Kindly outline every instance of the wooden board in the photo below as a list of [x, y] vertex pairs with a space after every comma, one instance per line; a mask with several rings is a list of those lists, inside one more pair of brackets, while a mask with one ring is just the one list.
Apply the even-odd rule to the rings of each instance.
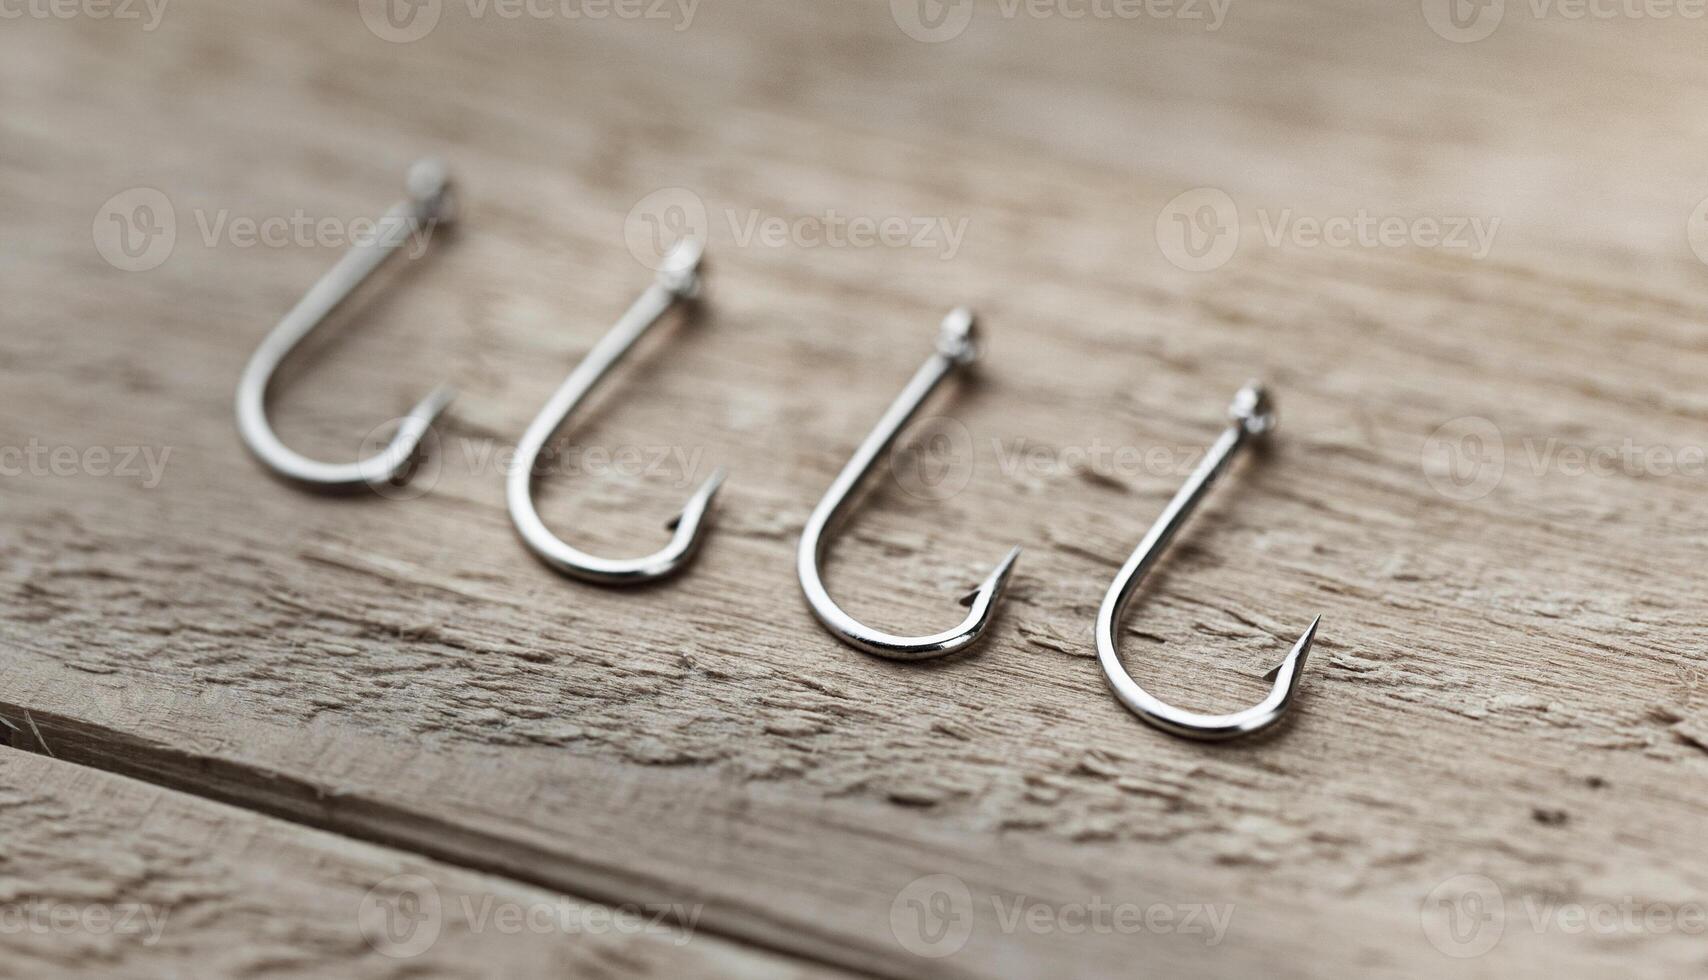
[[93, 975], [152, 977], [235, 975], [392, 976], [409, 971], [453, 975], [803, 976], [821, 974], [676, 926], [667, 917], [690, 923], [694, 909], [615, 909], [516, 884], [40, 756], [0, 755], [0, 805], [10, 817], [4, 868], [6, 958], [0, 975], [23, 977]]
[[[3, 481], [0, 708], [19, 746], [518, 883], [607, 903], [703, 904], [697, 932], [755, 956], [893, 975], [1552, 974], [1602, 968], [1697, 976], [1708, 957], [1688, 921], [1708, 882], [1699, 847], [1708, 726], [1699, 688], [1702, 504], [1704, 272], [1688, 224], [1708, 185], [1689, 138], [1705, 80], [1693, 24], [1534, 18], [1514, 9], [1486, 41], [1453, 44], [1417, 16], [1334, 3], [1237, 8], [1216, 32], [1181, 21], [1038, 18], [983, 4], [963, 36], [936, 45], [909, 39], [886, 4], [708, 4], [684, 30], [650, 20], [474, 17], [456, 3], [421, 41], [383, 42], [349, 5], [179, 2], [151, 33], [121, 21], [16, 21], [0, 32], [0, 87], [31, 96], [0, 119], [2, 440], [47, 462]], [[340, 459], [442, 378], [461, 388], [414, 500], [318, 498], [269, 481], [235, 439], [230, 392], [253, 346], [340, 251], [329, 245], [243, 246], [230, 218], [354, 220], [389, 204], [410, 159], [442, 153], [464, 181], [465, 221], [370, 297], [289, 381], [273, 415], [292, 446]], [[587, 549], [651, 551], [693, 480], [724, 464], [732, 473], [708, 547], [688, 576], [661, 587], [620, 593], [564, 581], [530, 559], [509, 532], [497, 455], [651, 275], [627, 245], [682, 187], [706, 207], [714, 280], [705, 314], [647, 345], [561, 443], [690, 459], [692, 466], [568, 467], [541, 487], [547, 520]], [[946, 494], [901, 468], [880, 482], [833, 550], [830, 587], [855, 615], [904, 631], [958, 619], [953, 601], [1014, 543], [1027, 548], [988, 646], [948, 663], [888, 664], [840, 646], [812, 623], [792, 578], [794, 539], [818, 495], [928, 350], [940, 315], [959, 302], [983, 312], [991, 341], [981, 373], [928, 408], [954, 438]], [[1274, 384], [1285, 419], [1270, 451], [1238, 468], [1136, 603], [1123, 638], [1132, 668], [1159, 696], [1204, 708], [1241, 705], [1312, 614], [1325, 619], [1296, 716], [1277, 736], [1230, 747], [1187, 744], [1144, 728], [1108, 696], [1092, 658], [1090, 623], [1108, 580], [1217, 429], [1233, 389], [1258, 374]], [[115, 268], [95, 247], [110, 202], [140, 186], [165, 194], [178, 231], [171, 257], [147, 272]], [[1499, 223], [1490, 250], [1315, 244], [1294, 220], [1356, 219]], [[1200, 186], [1224, 191], [1240, 215], [1239, 250], [1208, 272], [1181, 269], [1171, 201]], [[811, 237], [850, 216], [964, 229], [958, 245], [836, 246]], [[1661, 910], [1671, 924], [1571, 930], [1576, 908]], [[88, 448], [137, 452], [137, 474], [94, 476]], [[743, 234], [776, 217], [784, 244]], [[75, 449], [74, 475], [53, 475], [60, 446]]]

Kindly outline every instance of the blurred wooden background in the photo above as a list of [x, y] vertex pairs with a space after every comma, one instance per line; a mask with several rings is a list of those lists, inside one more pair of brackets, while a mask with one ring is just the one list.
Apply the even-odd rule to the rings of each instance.
[[[408, 3], [173, 0], [167, 5], [33, 7], [0, 22], [0, 494], [0, 730], [18, 752], [0, 753], [0, 975], [175, 974], [1116, 976], [1702, 975], [1708, 710], [1701, 688], [1708, 425], [1708, 171], [1700, 148], [1707, 28], [1684, 7], [1574, 19], [1571, 6], [1246, 2], [1169, 6], [908, 2]], [[315, 498], [269, 480], [236, 440], [231, 392], [254, 345], [342, 250], [336, 233], [396, 201], [409, 162], [443, 155], [463, 183], [464, 221], [370, 295], [282, 388], [273, 417], [293, 447], [339, 460], [441, 379], [462, 390], [407, 500]], [[699, 320], [663, 331], [562, 440], [569, 461], [541, 487], [547, 520], [588, 549], [649, 552], [692, 482], [722, 464], [732, 471], [705, 553], [684, 578], [637, 592], [608, 591], [554, 577], [514, 542], [502, 502], [502, 454], [573, 364], [649, 279], [648, 250], [683, 227], [709, 235], [713, 298]], [[830, 586], [857, 616], [905, 631], [953, 623], [958, 597], [1013, 543], [1026, 549], [988, 645], [950, 662], [898, 665], [843, 648], [814, 624], [793, 583], [792, 548], [808, 510], [923, 356], [945, 309], [964, 302], [985, 315], [990, 347], [980, 373], [927, 408], [951, 452], [905, 455], [837, 542]], [[1101, 593], [1252, 375], [1274, 384], [1284, 420], [1269, 452], [1239, 467], [1134, 606], [1123, 640], [1132, 670], [1159, 696], [1206, 709], [1241, 707], [1311, 615], [1325, 615], [1300, 702], [1273, 738], [1205, 747], [1144, 728], [1104, 691], [1089, 631]], [[668, 923], [502, 931], [479, 909], [560, 907], [661, 909]], [[126, 907], [154, 912], [159, 930], [26, 928], [19, 910]]]

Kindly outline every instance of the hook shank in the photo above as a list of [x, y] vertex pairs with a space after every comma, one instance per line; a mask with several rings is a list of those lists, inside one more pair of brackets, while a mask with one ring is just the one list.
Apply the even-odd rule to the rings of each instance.
[[635, 559], [609, 559], [591, 555], [561, 540], [543, 524], [531, 496], [539, 456], [578, 406], [653, 326], [675, 305], [698, 298], [702, 281], [701, 247], [696, 243], [685, 243], [668, 257], [657, 278], [578, 364], [526, 430], [517, 447], [517, 457], [507, 476], [507, 503], [512, 520], [522, 540], [539, 559], [561, 573], [608, 586], [637, 584], [662, 578], [680, 569], [693, 555], [702, 540], [701, 525], [725, 476], [720, 468], [696, 490], [674, 522], [672, 540], [656, 553]]
[[352, 246], [277, 325], [254, 352], [240, 380], [235, 400], [239, 433], [252, 453], [277, 475], [311, 489], [339, 492], [357, 490], [394, 481], [405, 470], [428, 430], [454, 397], [453, 389], [441, 385], [414, 406], [384, 450], [357, 462], [336, 464], [312, 460], [288, 448], [277, 436], [266, 416], [266, 398], [275, 372], [283, 361], [421, 228], [453, 221], [455, 199], [447, 170], [435, 160], [415, 163], [408, 176], [410, 199], [393, 206], [379, 222], [376, 239]]
[[978, 354], [976, 321], [971, 311], [956, 309], [943, 321], [936, 352], [923, 364], [848, 461], [808, 519], [797, 552], [797, 575], [808, 603], [819, 620], [838, 638], [861, 650], [891, 659], [916, 660], [940, 656], [968, 647], [982, 638], [1021, 549], [1013, 548], [972, 594], [963, 601], [970, 609], [960, 624], [931, 636], [903, 636], [868, 628], [841, 609], [826, 591], [819, 568], [833, 531], [844, 519], [859, 483], [866, 477], [931, 394], [951, 373], [974, 362]]
[[1214, 715], [1194, 712], [1168, 705], [1146, 692], [1122, 666], [1116, 642], [1117, 631], [1130, 599], [1175, 535], [1244, 445], [1269, 433], [1277, 420], [1268, 395], [1260, 386], [1248, 385], [1239, 392], [1230, 411], [1233, 422], [1219, 437], [1120, 570], [1101, 603], [1095, 630], [1099, 664], [1116, 697], [1142, 720], [1174, 735], [1205, 740], [1221, 740], [1262, 731], [1279, 721], [1294, 698], [1320, 618], [1314, 620], [1280, 664], [1265, 676], [1273, 682], [1270, 693], [1258, 704], [1238, 712]]

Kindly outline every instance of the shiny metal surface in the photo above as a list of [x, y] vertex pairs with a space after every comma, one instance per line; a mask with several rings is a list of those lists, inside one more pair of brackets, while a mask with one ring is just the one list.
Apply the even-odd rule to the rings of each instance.
[[507, 502], [512, 521], [525, 544], [540, 560], [563, 574], [604, 585], [631, 585], [653, 581], [677, 572], [690, 560], [702, 541], [703, 523], [725, 475], [719, 468], [690, 497], [680, 514], [667, 525], [675, 532], [666, 546], [650, 555], [629, 559], [611, 559], [591, 555], [563, 541], [545, 526], [533, 502], [534, 471], [543, 448], [566, 423], [571, 413], [648, 330], [658, 323], [671, 308], [698, 299], [702, 288], [702, 245], [690, 240], [678, 246], [667, 258], [655, 281], [580, 362], [535, 418], [518, 444], [515, 462], [507, 477]]
[[409, 198], [391, 208], [378, 223], [379, 233], [374, 240], [353, 246], [308, 292], [263, 341], [246, 366], [236, 393], [236, 415], [240, 434], [253, 455], [277, 475], [307, 489], [338, 492], [357, 490], [398, 480], [409, 465], [428, 429], [455, 396], [447, 385], [436, 388], [411, 409], [386, 447], [371, 457], [348, 463], [328, 463], [310, 459], [286, 447], [273, 431], [266, 414], [266, 397], [274, 375], [282, 361], [403, 245], [422, 229], [448, 224], [455, 218], [455, 195], [448, 171], [441, 162], [425, 159], [412, 166], [407, 179]]
[[972, 646], [985, 634], [1020, 549], [1013, 548], [975, 591], [961, 601], [970, 608], [962, 622], [946, 631], [926, 636], [903, 636], [869, 628], [841, 610], [825, 589], [819, 567], [833, 529], [845, 516], [853, 492], [936, 387], [954, 371], [972, 364], [978, 355], [976, 318], [968, 309], [956, 309], [942, 322], [936, 352], [926, 361], [855, 452], [809, 517], [797, 551], [797, 574], [806, 599], [820, 622], [837, 638], [868, 653], [899, 660], [920, 660], [948, 654]]
[[1127, 605], [1146, 573], [1152, 568], [1168, 544], [1242, 446], [1271, 432], [1278, 420], [1266, 390], [1253, 382], [1240, 390], [1229, 410], [1232, 423], [1214, 444], [1121, 569], [1104, 597], [1095, 626], [1098, 660], [1107, 681], [1117, 698], [1142, 720], [1174, 735], [1201, 740], [1222, 740], [1260, 732], [1279, 721], [1292, 703], [1321, 617], [1315, 618], [1279, 665], [1264, 676], [1274, 682], [1270, 692], [1260, 703], [1236, 713], [1209, 715], [1181, 709], [1165, 703], [1146, 692], [1122, 666], [1115, 635]]

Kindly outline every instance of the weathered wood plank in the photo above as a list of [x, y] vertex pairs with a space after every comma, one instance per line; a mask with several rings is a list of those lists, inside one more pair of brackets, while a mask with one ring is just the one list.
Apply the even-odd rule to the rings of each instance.
[[[909, 42], [882, 4], [705, 6], [687, 32], [647, 23], [447, 21], [416, 45], [380, 44], [344, 5], [181, 4], [147, 37], [92, 23], [31, 24], [0, 34], [0, 84], [52, 93], [44, 108], [0, 118], [0, 200], [8, 216], [0, 426], [8, 445], [172, 448], [163, 479], [7, 477], [0, 713], [30, 716], [58, 755], [607, 902], [703, 901], [702, 928], [837, 964], [898, 974], [1183, 972], [1537, 975], [1614, 965], [1694, 976], [1704, 962], [1699, 936], [1655, 929], [1573, 933], [1525, 917], [1536, 902], [1688, 906], [1704, 896], [1700, 633], [1689, 597], [1701, 579], [1700, 478], [1638, 466], [1580, 475], [1547, 448], [1655, 447], [1679, 457], [1704, 444], [1701, 270], [1683, 234], [1699, 188], [1684, 115], [1706, 80], [1687, 37], [1652, 27], [1513, 21], [1477, 46], [1443, 43], [1416, 18], [1329, 4], [1237, 11], [1216, 38], [1177, 24], [982, 20], [946, 46]], [[338, 457], [442, 376], [466, 392], [445, 424], [432, 493], [409, 502], [320, 500], [271, 484], [243, 454], [230, 425], [230, 389], [252, 346], [336, 252], [202, 245], [197, 215], [369, 215], [393, 197], [397, 172], [422, 148], [445, 151], [468, 182], [468, 221], [310, 364], [277, 408], [292, 444]], [[569, 443], [683, 450], [695, 473], [557, 474], [544, 489], [547, 518], [596, 549], [646, 551], [693, 477], [723, 463], [734, 473], [708, 550], [687, 578], [640, 593], [603, 592], [552, 577], [511, 540], [490, 448], [510, 439], [648, 276], [622, 245], [629, 208], [654, 190], [692, 186], [712, 212], [713, 304], [616, 382]], [[790, 556], [799, 522], [928, 346], [938, 315], [963, 300], [987, 313], [992, 343], [984, 377], [936, 406], [966, 430], [967, 487], [943, 500], [888, 480], [838, 543], [831, 585], [854, 613], [910, 630], [941, 625], [954, 597], [1013, 542], [1028, 547], [990, 646], [954, 663], [898, 666], [855, 655], [818, 631], [795, 595]], [[1187, 535], [1128, 623], [1130, 661], [1163, 696], [1205, 706], [1246, 702], [1287, 640], [1317, 611], [1326, 621], [1298, 715], [1282, 736], [1233, 748], [1186, 745], [1141, 728], [1106, 695], [1091, 659], [1090, 621], [1107, 580], [1214, 431], [1228, 394], [1255, 373], [1275, 381], [1286, 421], [1267, 460], [1244, 468]], [[1267, 247], [1263, 219], [1353, 214], [1501, 218], [1489, 258], [1418, 249]], [[900, 215], [967, 224], [959, 251], [740, 245], [748, 209], [787, 218]], [[114, 271], [90, 247], [89, 218], [112, 194], [141, 184], [166, 190], [180, 218], [178, 250], [146, 275]], [[1169, 199], [1197, 184], [1226, 188], [1246, 221], [1240, 253], [1214, 273], [1188, 274], [1166, 262], [1152, 229]], [[1101, 900], [1136, 908], [1233, 909], [1227, 934], [1075, 934], [1008, 923], [1022, 895], [1056, 912]], [[967, 884], [973, 932], [952, 958], [917, 959], [890, 920], [913, 880], [944, 873]], [[1436, 886], [1482, 874], [1505, 892], [1507, 930], [1493, 951], [1464, 963], [1441, 954]], [[1504, 478], [1483, 497], [1441, 492], [1441, 425], [1486, 418], [1506, 449]], [[1024, 448], [1105, 453], [1099, 472], [1012, 463]], [[96, 130], [118, 150], [91, 156], [78, 140]]]
[[166, 977], [211, 976], [744, 976], [790, 977], [836, 975], [693, 932], [694, 909], [613, 909], [371, 845], [48, 758], [10, 752], [0, 755], [0, 802], [8, 827], [0, 872], [0, 932], [6, 951], [0, 975], [11, 977], [86, 976]]

